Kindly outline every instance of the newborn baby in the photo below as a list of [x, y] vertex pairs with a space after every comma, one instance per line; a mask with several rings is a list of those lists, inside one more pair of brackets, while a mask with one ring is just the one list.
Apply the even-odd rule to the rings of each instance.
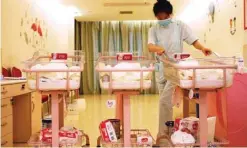
[[[112, 75], [112, 79], [118, 81], [140, 81], [141, 75], [140, 77], [140, 72], [133, 72], [129, 71], [131, 72], [113, 72]], [[113, 67], [109, 65], [106, 66], [104, 63], [98, 63], [99, 69], [118, 69], [122, 70], [135, 69], [144, 69], [148, 68], [144, 66], [142, 68], [140, 63], [131, 63], [123, 62], [118, 64]], [[149, 78], [151, 74], [150, 72], [143, 72], [143, 79], [149, 79]], [[102, 77], [106, 75], [109, 75], [109, 72], [105, 73], [106, 72], [100, 72], [100, 76]]]
[[[199, 80], [222, 80], [223, 78], [223, 70], [217, 69], [200, 69], [196, 70], [196, 79]], [[193, 70], [180, 70], [179, 72], [179, 76], [181, 80], [192, 80], [193, 78]]]
[[[78, 66], [73, 66], [69, 68], [68, 67], [65, 63], [50, 61], [52, 62], [45, 65], [38, 64], [33, 66], [32, 68], [31, 66], [31, 70], [59, 70], [57, 71], [62, 70], [69, 70], [67, 69], [74, 70], [78, 70], [81, 68]], [[66, 72], [42, 72], [41, 74], [40, 72], [40, 77], [49, 79], [54, 80], [59, 80], [66, 79], [67, 75]], [[80, 72], [70, 72], [69, 75], [70, 78], [78, 77], [80, 76]]]

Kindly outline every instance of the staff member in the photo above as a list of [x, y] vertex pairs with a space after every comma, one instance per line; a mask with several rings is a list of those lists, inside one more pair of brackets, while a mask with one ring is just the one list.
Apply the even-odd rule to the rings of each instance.
[[[169, 1], [165, 0], [157, 0], [153, 7], [153, 12], [158, 21], [158, 25], [154, 26], [149, 30], [148, 43], [148, 48], [150, 52], [156, 53], [159, 55], [164, 55], [171, 56], [170, 52], [171, 53], [183, 53], [183, 41], [190, 45], [193, 45], [197, 49], [201, 51], [206, 57], [212, 53], [210, 49], [205, 47], [199, 42], [197, 37], [193, 34], [191, 30], [187, 25], [180, 21], [172, 19], [173, 10], [173, 6]], [[158, 83], [158, 87], [160, 96], [159, 107], [159, 125], [158, 136], [160, 136], [168, 133], [168, 130], [165, 124], [168, 121], [172, 121], [173, 113], [172, 107], [173, 107], [171, 102], [173, 93], [175, 89], [176, 85], [171, 82], [172, 81], [165, 80], [162, 67], [162, 63], [160, 63]]]

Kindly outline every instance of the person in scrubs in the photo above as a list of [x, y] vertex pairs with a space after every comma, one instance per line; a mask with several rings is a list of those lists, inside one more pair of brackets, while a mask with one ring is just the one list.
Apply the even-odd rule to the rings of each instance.
[[[189, 27], [184, 23], [180, 21], [172, 19], [173, 10], [173, 6], [169, 1], [165, 0], [157, 0], [153, 7], [153, 11], [155, 16], [158, 20], [158, 24], [154, 26], [149, 29], [148, 43], [148, 47], [149, 51], [155, 53], [160, 56], [166, 56], [171, 57], [173, 53], [183, 53], [183, 43], [184, 41], [188, 44], [199, 50], [206, 56], [210, 55], [212, 53], [210, 49], [205, 47], [199, 42], [198, 38], [194, 35]], [[175, 89], [176, 85], [169, 81], [164, 78], [163, 64], [160, 61], [159, 67], [158, 86], [160, 96], [159, 105], [159, 122], [158, 137], [168, 133], [168, 129], [165, 123], [173, 120], [172, 97], [173, 93]]]

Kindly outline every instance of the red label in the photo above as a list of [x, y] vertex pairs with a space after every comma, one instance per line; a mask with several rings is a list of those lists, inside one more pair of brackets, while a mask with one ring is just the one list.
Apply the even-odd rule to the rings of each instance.
[[189, 58], [191, 56], [188, 54], [182, 54], [181, 57], [181, 59]]
[[110, 142], [110, 137], [107, 132], [106, 123], [109, 121], [105, 121], [101, 122], [99, 127], [102, 138], [105, 142]]
[[52, 53], [52, 59], [55, 60], [67, 60], [67, 56], [68, 57], [66, 53]]
[[179, 119], [175, 119], [175, 125], [174, 128], [175, 126], [175, 131], [178, 131], [179, 129], [179, 127], [181, 119], [177, 118]]
[[66, 132], [60, 131], [59, 134], [60, 137], [66, 137]]
[[177, 59], [181, 60], [179, 59], [185, 59], [190, 57], [190, 54], [174, 54], [174, 58]]
[[144, 143], [148, 142], [148, 138], [143, 138], [141, 139], [142, 143]]
[[121, 53], [117, 54], [117, 60], [120, 61], [128, 61], [132, 60], [132, 54], [130, 53]]
[[66, 137], [71, 138], [76, 138], [76, 134], [74, 133], [67, 133]]

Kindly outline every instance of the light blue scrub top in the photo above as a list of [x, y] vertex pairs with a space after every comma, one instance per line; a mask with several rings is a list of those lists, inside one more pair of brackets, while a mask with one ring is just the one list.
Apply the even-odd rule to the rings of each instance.
[[[171, 57], [173, 53], [182, 53], [183, 51], [183, 41], [190, 45], [194, 43], [194, 42], [199, 39], [197, 37], [193, 35], [192, 30], [184, 23], [180, 21], [176, 20], [172, 20], [172, 23], [167, 26], [168, 27], [163, 27], [159, 25], [154, 26], [149, 29], [148, 42], [148, 44], [152, 44], [163, 47], [165, 50], [168, 56]], [[159, 64], [159, 78], [158, 82], [160, 83], [164, 83], [166, 81], [164, 77], [164, 69], [163, 64], [161, 61]]]

